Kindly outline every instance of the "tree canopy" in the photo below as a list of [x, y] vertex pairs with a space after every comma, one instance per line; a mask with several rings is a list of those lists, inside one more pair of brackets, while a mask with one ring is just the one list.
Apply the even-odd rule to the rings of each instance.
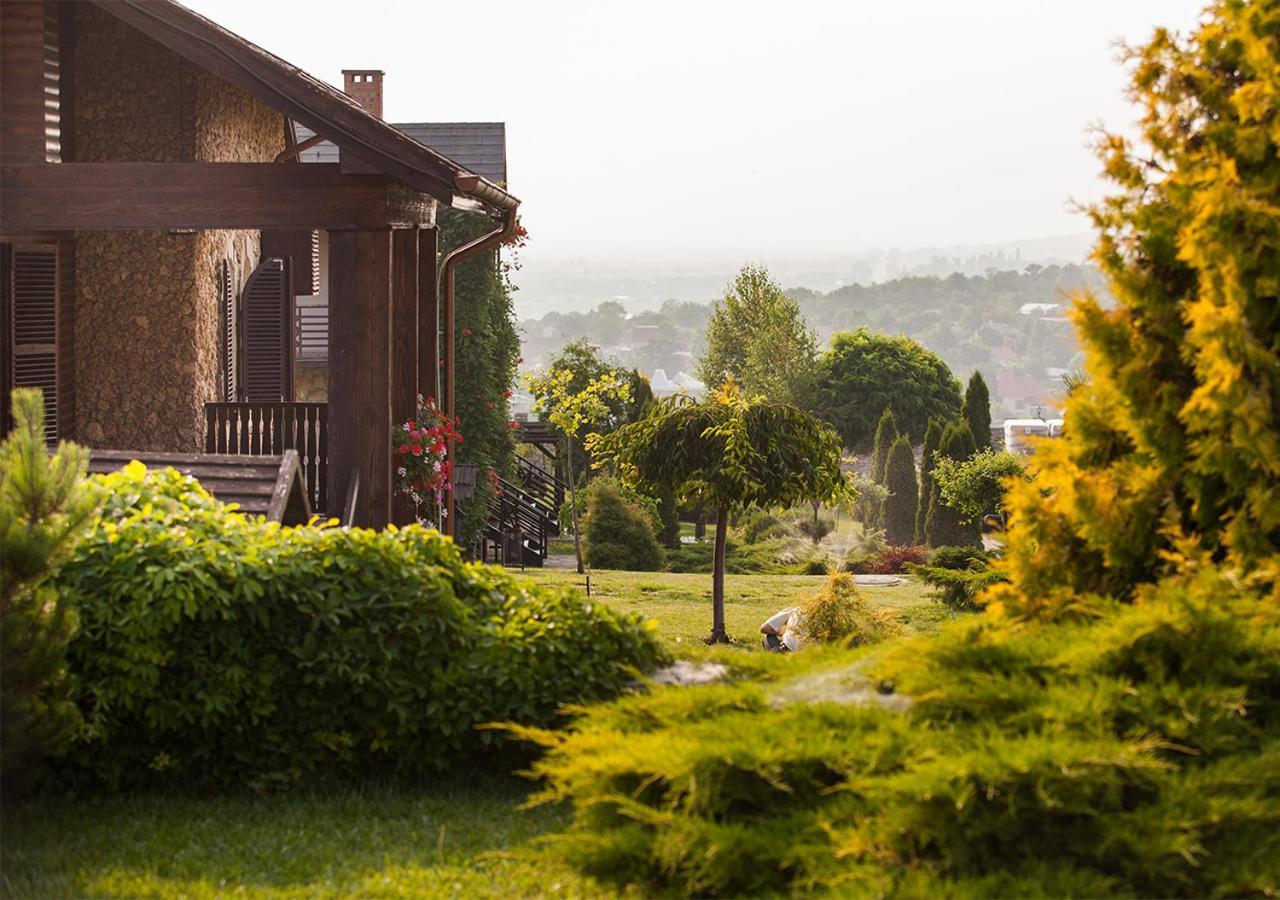
[[749, 506], [786, 507], [805, 500], [834, 498], [845, 485], [840, 468], [841, 450], [838, 436], [826, 424], [794, 406], [745, 396], [732, 379], [701, 403], [680, 395], [654, 401], [646, 417], [606, 435], [593, 436], [588, 447], [599, 463], [612, 463], [621, 477], [651, 496], [672, 490], [689, 505], [705, 505], [718, 510], [713, 582], [713, 641], [727, 640], [723, 619], [723, 586], [725, 543], [729, 511]]
[[699, 376], [710, 388], [719, 387], [729, 378], [733, 378], [747, 395], [762, 395], [772, 401], [804, 406], [811, 389], [816, 351], [816, 337], [806, 324], [797, 304], [770, 277], [765, 266], [745, 265], [712, 310], [705, 332], [705, 351], [698, 365]]
[[913, 340], [900, 336], [892, 337], [862, 328], [855, 331], [836, 334], [828, 351], [818, 358], [817, 382], [812, 409], [835, 426], [847, 448], [864, 452], [872, 443], [876, 424], [886, 409], [893, 408], [899, 430], [917, 443], [923, 438], [930, 417], [937, 416], [949, 421], [960, 415], [962, 403], [959, 383], [942, 360]]

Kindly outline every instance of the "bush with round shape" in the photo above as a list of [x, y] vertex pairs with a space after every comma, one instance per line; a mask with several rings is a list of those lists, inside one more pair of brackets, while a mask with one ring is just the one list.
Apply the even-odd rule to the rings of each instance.
[[595, 568], [641, 571], [657, 571], [665, 565], [665, 554], [655, 535], [649, 512], [638, 504], [626, 498], [613, 479], [597, 478], [592, 483], [589, 500], [583, 521], [584, 535], [584, 553], [587, 563]]
[[83, 727], [62, 766], [65, 783], [127, 788], [169, 785], [279, 785], [388, 773], [415, 777], [478, 761], [493, 751], [493, 735], [476, 727], [492, 720], [555, 723], [564, 705], [611, 696], [664, 655], [644, 623], [568, 591], [547, 591], [520, 584], [501, 568], [465, 563], [452, 541], [419, 527], [381, 531], [315, 526], [288, 528], [231, 512], [193, 481], [170, 470], [146, 471], [138, 464], [98, 480], [108, 496], [99, 521], [60, 573], [56, 585], [80, 611], [81, 625], [67, 652]]

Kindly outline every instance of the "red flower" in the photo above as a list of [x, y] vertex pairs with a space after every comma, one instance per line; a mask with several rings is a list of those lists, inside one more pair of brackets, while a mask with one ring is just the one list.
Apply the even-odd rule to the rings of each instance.
[[411, 449], [414, 456], [421, 455], [422, 451], [422, 447], [420, 443], [413, 444]]
[[463, 327], [462, 334], [464, 337], [468, 337], [472, 335], [472, 329], [469, 327]]
[[511, 390], [505, 390], [502, 394], [502, 398], [508, 399], [512, 397], [513, 393]]

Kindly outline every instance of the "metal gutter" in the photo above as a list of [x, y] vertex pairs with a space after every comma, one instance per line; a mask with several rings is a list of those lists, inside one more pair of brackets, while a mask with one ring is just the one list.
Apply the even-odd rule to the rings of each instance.
[[[515, 234], [517, 224], [518, 200], [505, 211], [502, 226], [452, 250], [444, 257], [441, 266], [443, 314], [441, 318], [444, 337], [441, 362], [445, 375], [444, 392], [440, 391], [438, 370], [436, 396], [441, 399], [441, 410], [450, 421], [456, 417], [455, 392], [455, 292], [456, 268], [458, 264], [480, 253], [498, 246]], [[445, 533], [456, 538], [456, 507], [454, 485], [456, 465], [454, 440], [449, 438], [445, 457], [454, 465], [451, 471], [450, 484], [445, 503]], [[477, 175], [460, 175], [457, 180], [475, 178], [484, 188], [490, 185]], [[502, 192], [504, 197], [514, 199]], [[470, 190], [479, 189], [473, 185]]]

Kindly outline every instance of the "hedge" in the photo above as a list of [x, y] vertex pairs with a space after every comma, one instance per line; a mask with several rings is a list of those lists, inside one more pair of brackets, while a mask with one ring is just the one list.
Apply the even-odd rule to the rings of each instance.
[[609, 697], [664, 655], [645, 624], [567, 591], [536, 590], [518, 583], [499, 568], [465, 563], [452, 542], [420, 527], [381, 531], [317, 526], [287, 528], [230, 512], [192, 480], [170, 470], [148, 472], [138, 464], [101, 480], [109, 495], [99, 523], [60, 574], [58, 585], [80, 609], [81, 628], [68, 649], [75, 699], [86, 722], [63, 765], [69, 781], [121, 787], [173, 783], [284, 784], [329, 776], [430, 773], [471, 762], [493, 749], [494, 735], [475, 726], [495, 720], [555, 724], [564, 705]]

